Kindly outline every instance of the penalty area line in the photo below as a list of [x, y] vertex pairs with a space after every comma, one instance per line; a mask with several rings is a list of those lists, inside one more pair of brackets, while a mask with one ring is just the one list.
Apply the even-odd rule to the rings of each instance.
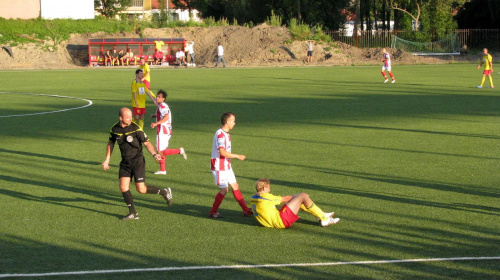
[[406, 263], [429, 262], [461, 261], [495, 260], [500, 260], [500, 256], [494, 257], [464, 257], [442, 258], [414, 259], [392, 260], [364, 261], [338, 262], [314, 263], [277, 264], [247, 265], [233, 265], [211, 266], [197, 266], [175, 267], [146, 268], [130, 269], [108, 270], [81, 271], [38, 273], [16, 274], [0, 274], [0, 278], [17, 277], [37, 277], [54, 276], [77, 275], [113, 274], [114, 273], [145, 272], [178, 271], [199, 270], [231, 269], [241, 269], [264, 268], [289, 267], [301, 267], [324, 266], [355, 265], [387, 264], [396, 263]]
[[41, 94], [31, 93], [25, 93], [5, 92], [0, 92], [0, 94], [14, 94], [29, 95], [40, 96], [51, 97], [60, 98], [75, 99], [85, 101], [87, 102], [87, 104], [83, 106], [75, 107], [52, 111], [39, 112], [35, 113], [23, 114], [0, 116], [0, 118], [19, 117], [48, 114], [55, 113], [56, 113], [74, 110], [81, 109], [92, 105], [93, 103], [92, 101], [87, 99], [75, 97], [66, 96], [54, 95]]

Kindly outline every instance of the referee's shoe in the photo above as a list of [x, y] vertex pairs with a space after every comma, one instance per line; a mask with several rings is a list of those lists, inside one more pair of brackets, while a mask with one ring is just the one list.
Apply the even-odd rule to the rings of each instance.
[[171, 206], [172, 202], [172, 193], [171, 188], [167, 188], [163, 189], [164, 193], [162, 195], [163, 198], [167, 201], [167, 205], [170, 206]]

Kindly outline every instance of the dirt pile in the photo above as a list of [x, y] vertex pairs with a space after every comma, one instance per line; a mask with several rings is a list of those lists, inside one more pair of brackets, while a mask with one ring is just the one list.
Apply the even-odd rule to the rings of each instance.
[[[369, 65], [381, 63], [381, 49], [359, 49], [339, 42], [325, 43], [318, 43], [315, 47], [313, 57], [315, 62], [307, 64], [305, 41], [292, 41], [288, 28], [274, 27], [263, 24], [252, 28], [237, 26], [203, 28], [191, 27], [180, 28], [144, 29], [141, 34], [131, 33], [109, 34], [101, 32], [97, 33], [72, 35], [69, 40], [55, 45], [51, 42], [29, 44], [11, 47], [14, 56], [12, 57], [4, 50], [0, 50], [0, 69], [33, 68], [45, 69], [50, 68], [74, 68], [88, 65], [88, 38], [120, 38], [159, 37], [167, 38], [174, 37], [181, 37], [191, 41], [195, 41], [195, 60], [198, 67], [213, 67], [215, 60], [217, 43], [220, 42], [224, 46], [226, 63], [231, 67], [254, 66], [292, 66], [315, 65]], [[450, 58], [450, 56], [436, 57], [427, 57], [415, 56], [402, 50], [390, 49], [394, 65], [403, 64], [426, 64], [449, 63], [451, 59], [470, 61], [477, 61], [477, 56], [459, 57]]]

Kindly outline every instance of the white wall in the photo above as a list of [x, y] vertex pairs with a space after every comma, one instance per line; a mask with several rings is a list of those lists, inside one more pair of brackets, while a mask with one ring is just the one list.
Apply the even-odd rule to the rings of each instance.
[[41, 4], [41, 17], [45, 19], [65, 18], [78, 19], [94, 19], [94, 0], [40, 0]]

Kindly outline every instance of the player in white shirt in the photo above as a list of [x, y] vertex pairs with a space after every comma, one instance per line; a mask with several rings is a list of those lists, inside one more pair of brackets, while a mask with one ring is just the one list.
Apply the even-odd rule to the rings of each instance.
[[219, 191], [215, 197], [212, 209], [210, 210], [209, 217], [212, 218], [223, 218], [218, 212], [218, 209], [228, 191], [228, 187], [231, 186], [233, 195], [242, 209], [245, 216], [251, 216], [253, 213], [251, 209], [247, 206], [242, 194], [241, 193], [233, 171], [231, 165], [231, 159], [235, 158], [244, 161], [247, 157], [244, 155], [236, 154], [231, 152], [231, 138], [229, 132], [235, 125], [235, 116], [232, 112], [227, 112], [222, 115], [221, 120], [222, 125], [216, 132], [213, 139], [213, 142], [211, 158], [211, 169], [215, 184], [219, 186]]
[[386, 49], [387, 48], [382, 48], [383, 58], [383, 60], [381, 60], [385, 63], [383, 64], [381, 72], [385, 79], [384, 83], [388, 83], [388, 79], [385, 72], [387, 70], [392, 79], [392, 83], [395, 83], [395, 78], [392, 72], [391, 59], [389, 54]]
[[151, 128], [156, 128], [157, 131], [156, 146], [158, 152], [161, 156], [160, 165], [160, 170], [153, 174], [160, 175], [166, 175], [166, 170], [165, 157], [169, 155], [178, 154], [182, 155], [184, 159], [188, 159], [183, 147], [176, 149], [168, 149], [169, 139], [170, 141], [172, 130], [172, 117], [171, 112], [168, 106], [165, 101], [167, 94], [164, 90], [159, 90], [157, 94], [156, 99], [158, 105], [156, 113], [151, 116], [152, 118], [156, 118], [156, 122], [151, 123]]
[[[188, 53], [191, 60], [190, 63], [186, 64], [189, 66], [193, 66], [195, 67], [196, 65], [194, 61], [194, 41], [190, 41], [192, 42], [188, 42], [185, 48], [185, 52], [187, 56]], [[187, 59], [186, 57], [186, 61], [187, 63]]]

